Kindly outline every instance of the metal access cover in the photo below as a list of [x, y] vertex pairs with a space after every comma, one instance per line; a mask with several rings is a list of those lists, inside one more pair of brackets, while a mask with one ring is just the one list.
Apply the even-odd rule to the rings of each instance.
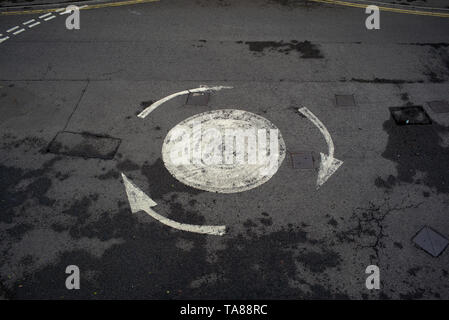
[[312, 152], [306, 151], [303, 151], [299, 152], [290, 152], [292, 167], [295, 169], [314, 169], [314, 164], [313, 159]]
[[438, 113], [449, 113], [449, 103], [446, 101], [443, 100], [439, 101], [434, 101], [428, 102], [429, 107], [431, 108], [433, 112]]
[[336, 103], [337, 106], [340, 107], [352, 107], [356, 106], [354, 96], [352, 95], [335, 95]]
[[430, 228], [431, 227], [424, 226], [413, 239], [413, 242], [430, 254], [435, 257], [439, 256], [444, 250], [448, 246], [449, 241], [437, 232]]
[[96, 135], [88, 133], [78, 133], [63, 131], [64, 132], [59, 132], [50, 144], [47, 151], [51, 153], [60, 154], [79, 157], [90, 158], [112, 159], [114, 156], [121, 142], [120, 139], [109, 137]]
[[198, 92], [200, 93], [189, 93], [186, 104], [189, 105], [207, 106], [208, 104], [210, 94], [208, 93]]
[[406, 107], [391, 107], [389, 108], [393, 118], [398, 125], [420, 125], [431, 124], [432, 122], [430, 118], [423, 108], [422, 106], [408, 106]]

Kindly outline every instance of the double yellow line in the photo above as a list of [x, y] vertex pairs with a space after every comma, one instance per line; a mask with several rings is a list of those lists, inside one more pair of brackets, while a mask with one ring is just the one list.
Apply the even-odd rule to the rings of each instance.
[[[430, 16], [438, 17], [449, 18], [449, 13], [436, 12], [428, 11], [416, 10], [412, 10], [389, 7], [377, 6], [382, 11], [386, 11], [398, 13], [417, 15]], [[308, 0], [313, 2], [330, 4], [343, 6], [361, 8], [365, 8], [371, 4], [366, 4], [350, 2], [345, 1], [333, 0]]]
[[[81, 10], [98, 9], [96, 8], [115, 7], [122, 6], [152, 2], [156, 2], [160, 0], [128, 0], [126, 1], [112, 2], [108, 3], [104, 3], [88, 5], [79, 9]], [[52, 8], [50, 9], [37, 9], [33, 10], [11, 11], [6, 11], [0, 12], [0, 15], [14, 15], [35, 14], [46, 13], [50, 12], [54, 12], [62, 8]], [[71, 5], [68, 2], [67, 5]]]

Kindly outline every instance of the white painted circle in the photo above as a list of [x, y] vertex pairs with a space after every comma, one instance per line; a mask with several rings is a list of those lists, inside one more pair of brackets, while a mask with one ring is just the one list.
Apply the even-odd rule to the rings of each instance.
[[[284, 141], [280, 132], [275, 125], [263, 117], [246, 111], [231, 109], [223, 109], [195, 115], [184, 120], [170, 130], [165, 139], [162, 148], [162, 158], [167, 169], [177, 180], [189, 186], [210, 192], [229, 193], [236, 193], [252, 189], [268, 181], [277, 171], [284, 159], [286, 150]], [[233, 132], [237, 137], [231, 145], [227, 137], [232, 137]], [[242, 135], [240, 130], [244, 131], [248, 136], [242, 140]], [[255, 133], [256, 145], [254, 141], [251, 132]], [[237, 148], [237, 144], [246, 151]], [[213, 131], [215, 136], [211, 135]]]

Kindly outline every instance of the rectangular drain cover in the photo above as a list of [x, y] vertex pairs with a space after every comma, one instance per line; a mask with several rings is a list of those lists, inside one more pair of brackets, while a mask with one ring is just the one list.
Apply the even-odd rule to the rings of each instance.
[[390, 111], [393, 118], [398, 125], [423, 125], [432, 123], [430, 118], [422, 106], [408, 106], [406, 107], [389, 107]]
[[435, 257], [439, 256], [444, 250], [448, 246], [449, 241], [441, 235], [429, 227], [424, 226], [413, 239], [413, 242], [430, 254]]
[[339, 107], [352, 107], [356, 106], [354, 96], [352, 95], [335, 95], [336, 105]]
[[438, 113], [449, 113], [449, 104], [447, 101], [441, 100], [443, 101], [434, 101], [428, 102], [429, 107], [431, 108], [433, 112]]
[[204, 93], [201, 92], [197, 93], [189, 93], [188, 95], [186, 104], [188, 105], [207, 106], [208, 104], [210, 94], [208, 93]]
[[291, 152], [290, 154], [291, 158], [292, 168], [297, 169], [314, 169], [314, 164], [313, 159], [312, 152], [304, 151], [300, 151], [302, 152]]
[[112, 159], [114, 156], [122, 140], [116, 138], [101, 136], [88, 133], [78, 133], [63, 131], [64, 132], [59, 132], [50, 144], [47, 151], [51, 153], [80, 157], [89, 158]]

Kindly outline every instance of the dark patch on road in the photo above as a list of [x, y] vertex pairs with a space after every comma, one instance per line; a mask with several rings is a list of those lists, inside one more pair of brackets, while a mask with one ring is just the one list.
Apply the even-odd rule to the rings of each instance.
[[153, 199], [161, 199], [166, 194], [172, 192], [183, 192], [195, 195], [199, 194], [204, 192], [204, 191], [192, 188], [182, 183], [177, 180], [169, 173], [160, 157], [152, 164], [144, 163], [141, 169], [141, 173], [147, 178], [149, 190], [148, 195]]
[[167, 217], [177, 222], [181, 223], [199, 225], [204, 225], [205, 223], [205, 218], [198, 212], [190, 210], [184, 209], [184, 205], [183, 204], [172, 201], [170, 203], [169, 201], [170, 209]]
[[118, 170], [123, 172], [139, 170], [140, 166], [128, 159], [125, 160], [117, 164], [117, 166], [116, 166]]
[[8, 234], [10, 236], [16, 239], [17, 240], [22, 238], [24, 234], [33, 229], [33, 226], [29, 224], [23, 223], [19, 223], [21, 224], [16, 224], [16, 225], [8, 229], [6, 229], [6, 231]]
[[93, 199], [94, 200], [95, 199], [95, 195], [91, 195], [89, 196], [84, 196], [83, 198], [75, 200], [73, 204], [69, 208], [62, 213], [67, 214], [71, 216], [76, 217], [79, 223], [84, 223], [87, 218], [88, 218], [90, 214], [89, 214], [88, 210], [91, 205]]
[[403, 300], [413, 300], [422, 299], [424, 295], [425, 291], [424, 289], [420, 288], [405, 294], [400, 294], [400, 299]]
[[338, 222], [333, 218], [331, 218], [328, 222], [328, 224], [334, 227], [337, 227], [338, 226]]
[[365, 83], [385, 84], [403, 84], [420, 83], [424, 83], [424, 81], [422, 80], [407, 80], [397, 79], [393, 79], [377, 78], [377, 77], [373, 79], [368, 79], [352, 78], [351, 80], [352, 82]]
[[244, 43], [249, 46], [249, 50], [256, 53], [262, 53], [266, 50], [267, 51], [275, 51], [286, 54], [290, 54], [290, 52], [295, 51], [301, 54], [300, 58], [307, 59], [320, 59], [324, 57], [318, 48], [318, 46], [308, 41], [299, 42], [295, 40], [289, 42], [277, 41], [248, 41]]
[[380, 188], [391, 189], [395, 186], [397, 182], [396, 179], [393, 175], [389, 175], [387, 179], [385, 180], [380, 177], [377, 177], [375, 181], [375, 183], [376, 187]]
[[[213, 263], [208, 258], [210, 250], [206, 249], [206, 237], [196, 234], [176, 231], [148, 218], [148, 223], [139, 221], [137, 215], [130, 214], [129, 209], [122, 209], [115, 213], [104, 212], [97, 221], [78, 228], [79, 232], [70, 232], [75, 237], [94, 237], [102, 240], [119, 239], [124, 241], [106, 250], [102, 257], [97, 258], [81, 250], [61, 253], [57, 262], [25, 276], [20, 280], [21, 290], [17, 289], [18, 282], [12, 286], [15, 298], [66, 299], [116, 299], [120, 298], [133, 299], [249, 299], [348, 298], [345, 294], [329, 287], [324, 282], [308, 284], [305, 280], [300, 278], [294, 252], [295, 247], [317, 243], [307, 237], [307, 233], [297, 227], [289, 227], [273, 233], [248, 238], [242, 235], [226, 240], [225, 247], [214, 252]], [[84, 273], [91, 272], [96, 275], [94, 279], [84, 278], [81, 290], [67, 291], [63, 285], [66, 275], [62, 270], [75, 262]], [[319, 272], [324, 268], [330, 268], [337, 264], [336, 252], [314, 258], [322, 266], [315, 269]], [[179, 241], [188, 241], [193, 244], [188, 252], [178, 246]], [[213, 281], [203, 281], [197, 286], [191, 285], [194, 280], [201, 279], [215, 274]], [[310, 287], [307, 293], [291, 285], [296, 281]], [[301, 260], [308, 264], [313, 263], [302, 256]]]
[[270, 217], [266, 218], [259, 218], [259, 221], [265, 226], [271, 226], [273, 223], [272, 218]]
[[[395, 179], [407, 183], [422, 183], [431, 188], [435, 188], [438, 193], [449, 193], [449, 176], [448, 172], [449, 154], [449, 147], [444, 147], [444, 142], [442, 136], [449, 136], [449, 128], [435, 123], [428, 126], [398, 126], [391, 118], [383, 124], [383, 129], [388, 133], [388, 142], [385, 150], [382, 154], [383, 157], [396, 163], [398, 173]], [[395, 182], [389, 176], [388, 181], [384, 182], [378, 178], [375, 185], [379, 187], [388, 186], [393, 186]], [[423, 173], [423, 178], [419, 181], [415, 181], [414, 176], [419, 172]]]
[[446, 81], [443, 79], [433, 71], [427, 71], [423, 73], [428, 79], [429, 82], [434, 83], [442, 83]]
[[449, 47], [449, 43], [407, 43], [406, 45], [424, 46], [429, 46], [435, 49], [438, 49], [445, 48]]
[[414, 268], [409, 268], [407, 272], [412, 276], [416, 277], [417, 273], [423, 268], [420, 267], [412, 267]]
[[248, 229], [250, 229], [258, 226], [257, 225], [257, 224], [252, 221], [251, 219], [248, 219], [243, 222], [243, 226]]
[[409, 101], [409, 94], [407, 93], [402, 93], [401, 96], [401, 100], [405, 102]]
[[98, 176], [98, 179], [102, 180], [113, 179], [117, 179], [120, 177], [120, 173], [113, 169], [111, 169], [105, 173]]
[[301, 289], [292, 287], [291, 282], [295, 280], [304, 283], [303, 279], [299, 278], [293, 248], [311, 242], [307, 237], [307, 233], [298, 228], [290, 228], [268, 234], [246, 238], [241, 235], [227, 241], [227, 249], [217, 252], [217, 259], [214, 271], [220, 275], [220, 281], [204, 284], [194, 296], [198, 298], [231, 299], [267, 299], [330, 298], [342, 295], [338, 292], [322, 286], [318, 289], [315, 284], [310, 286], [311, 294], [305, 293]]
[[51, 180], [45, 175], [54, 163], [61, 158], [57, 157], [44, 163], [40, 169], [32, 170], [27, 170], [19, 168], [6, 166], [0, 164], [0, 177], [2, 178], [2, 182], [0, 185], [0, 221], [2, 222], [11, 223], [15, 214], [14, 213], [14, 209], [19, 206], [24, 204], [26, 200], [33, 199], [37, 200], [38, 204], [45, 206], [51, 206], [54, 204], [55, 200], [48, 198], [46, 195], [52, 184]]
[[394, 246], [400, 249], [403, 249], [403, 245], [399, 242], [394, 242]]
[[328, 268], [333, 268], [337, 267], [340, 263], [341, 259], [339, 254], [333, 251], [327, 250], [321, 253], [312, 251], [309, 251], [302, 253], [296, 258], [298, 262], [302, 263], [305, 267], [309, 269], [315, 273], [321, 273]]
[[154, 103], [154, 101], [153, 100], [149, 100], [147, 101], [143, 101], [140, 103], [140, 107], [143, 109], [147, 108], [148, 107]]
[[80, 133], [64, 131], [58, 133], [48, 147], [48, 152], [56, 154], [61, 154], [71, 156], [87, 158], [96, 158], [108, 160], [113, 158], [121, 142], [121, 139], [110, 137], [111, 136], [100, 135], [84, 132]]
[[35, 137], [29, 136], [31, 137], [26, 137], [22, 139], [17, 139], [13, 136], [7, 134], [3, 136], [2, 149], [5, 150], [10, 150], [20, 148], [18, 147], [23, 148], [24, 153], [25, 152], [42, 148], [47, 144], [45, 140]]

